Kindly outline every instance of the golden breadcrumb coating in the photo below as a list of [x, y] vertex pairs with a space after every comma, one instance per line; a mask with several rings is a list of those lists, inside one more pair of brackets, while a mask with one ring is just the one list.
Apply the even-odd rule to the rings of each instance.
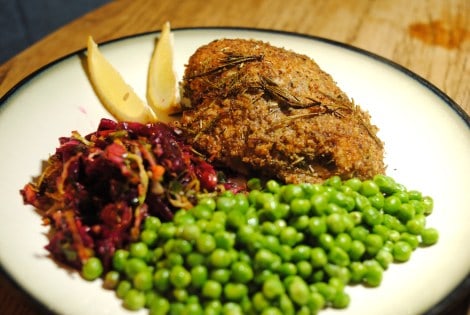
[[316, 63], [308, 57], [261, 41], [237, 39], [220, 39], [201, 47], [189, 58], [182, 85], [186, 107], [178, 124], [194, 148], [207, 156], [210, 160], [230, 167], [245, 174], [275, 177], [287, 183], [318, 182], [336, 174], [344, 179], [355, 177], [365, 179], [384, 172], [383, 145], [376, 135], [378, 129], [370, 123], [369, 115], [352, 102], [344, 92], [340, 90], [329, 74], [322, 71]]

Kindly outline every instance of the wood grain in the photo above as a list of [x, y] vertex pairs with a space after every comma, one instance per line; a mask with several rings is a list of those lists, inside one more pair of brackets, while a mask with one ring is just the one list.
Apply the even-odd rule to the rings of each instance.
[[[56, 31], [18, 55], [0, 67], [0, 95], [4, 94], [22, 79], [46, 64], [70, 53], [84, 48], [87, 35], [91, 34], [99, 42], [139, 33], [158, 30], [165, 20], [171, 21], [173, 28], [205, 26], [237, 26], [273, 29], [296, 32], [328, 38], [362, 48], [387, 58], [407, 68], [428, 80], [447, 94], [466, 111], [470, 112], [470, 90], [467, 85], [470, 80], [470, 65], [469, 61], [470, 43], [470, 2], [465, 0], [435, 1], [408, 1], [404, 0], [388, 1], [315, 1], [303, 0], [287, 2], [283, 1], [253, 1], [249, 0], [229, 1], [208, 0], [204, 1], [156, 1], [148, 0], [130, 1], [122, 0], [113, 2], [92, 12]], [[422, 27], [413, 29], [414, 24]]]
[[[409, 69], [424, 78], [447, 94], [468, 114], [470, 109], [470, 1], [466, 0], [358, 0], [354, 1], [336, 0], [238, 0], [234, 1], [216, 0], [191, 1], [159, 0], [116, 0], [88, 14], [57, 30], [0, 66], [0, 98], [27, 76], [55, 60], [74, 52], [85, 48], [87, 35], [92, 35], [98, 43], [148, 31], [157, 31], [166, 20], [170, 21], [173, 28], [207, 26], [234, 26], [281, 30], [323, 37], [352, 45], [369, 51], [391, 60]], [[29, 314], [47, 313], [4, 276], [0, 274], [0, 314]], [[453, 314], [465, 314], [467, 307], [464, 303], [455, 307]]]

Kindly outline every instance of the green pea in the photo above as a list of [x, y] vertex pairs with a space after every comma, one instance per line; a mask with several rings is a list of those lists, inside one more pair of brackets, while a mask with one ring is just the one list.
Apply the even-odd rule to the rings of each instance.
[[425, 246], [429, 246], [434, 244], [438, 242], [439, 237], [439, 233], [438, 232], [435, 228], [425, 228], [421, 233], [422, 244]]
[[326, 221], [324, 217], [317, 217], [315, 216], [310, 218], [309, 223], [308, 229], [309, 233], [313, 236], [318, 236], [327, 232], [327, 226]]
[[282, 276], [289, 276], [296, 275], [297, 273], [297, 265], [291, 262], [282, 262], [284, 263], [280, 263], [279, 267], [275, 270]]
[[346, 233], [339, 233], [336, 237], [335, 242], [336, 246], [337, 246], [341, 248], [346, 251], [349, 251], [350, 247], [351, 247], [352, 239], [350, 235]]
[[383, 269], [382, 267], [377, 261], [373, 260], [369, 260], [364, 262], [364, 267], [365, 265], [366, 269], [363, 279], [363, 280], [366, 284], [372, 287], [376, 287], [379, 286], [382, 280], [383, 276]]
[[418, 236], [416, 235], [405, 232], [400, 235], [399, 240], [409, 243], [412, 248], [412, 250], [416, 249], [419, 245], [420, 242]]
[[235, 205], [235, 199], [232, 197], [225, 196], [221, 196], [216, 199], [217, 210], [226, 212], [230, 211]]
[[247, 286], [241, 283], [232, 283], [230, 282], [226, 284], [225, 285], [223, 290], [225, 298], [230, 301], [239, 301], [248, 294], [248, 290]]
[[195, 223], [195, 217], [189, 212], [183, 209], [181, 209], [176, 212], [173, 218], [173, 219], [172, 223], [177, 226], [183, 225], [184, 224], [188, 224]]
[[122, 249], [118, 249], [114, 252], [113, 256], [112, 261], [113, 268], [118, 271], [123, 271], [125, 267], [129, 253], [127, 250]]
[[372, 231], [373, 233], [378, 235], [385, 241], [389, 239], [392, 231], [387, 227], [385, 225], [379, 224], [373, 226]]
[[125, 271], [126, 275], [130, 278], [132, 278], [139, 272], [147, 269], [147, 265], [145, 261], [139, 258], [130, 258], [125, 265]]
[[278, 254], [284, 262], [285, 261], [290, 261], [292, 258], [293, 250], [291, 246], [287, 245], [280, 245], [280, 246], [278, 250]]
[[384, 214], [383, 221], [383, 225], [391, 229], [401, 233], [401, 232], [405, 232], [407, 229], [406, 227], [398, 218], [388, 214]]
[[359, 188], [359, 192], [363, 195], [368, 197], [373, 196], [379, 193], [380, 192], [380, 188], [379, 187], [374, 181], [370, 180], [366, 180], [364, 181], [363, 181], [360, 190]]
[[272, 266], [276, 261], [280, 261], [280, 257], [270, 251], [266, 249], [261, 249], [256, 252], [254, 259], [255, 266], [260, 269], [270, 269]]
[[307, 231], [309, 227], [310, 221], [310, 217], [307, 215], [302, 215], [295, 217], [290, 220], [289, 225], [295, 228], [296, 230], [301, 231]]
[[303, 183], [299, 185], [302, 187], [304, 194], [305, 197], [309, 198], [314, 195], [320, 192], [322, 188], [322, 185], [318, 184], [308, 183]]
[[313, 195], [310, 199], [310, 201], [312, 208], [314, 214], [320, 216], [326, 213], [326, 211], [328, 207], [329, 201], [329, 197], [328, 193], [321, 193], [319, 194]]
[[370, 206], [363, 210], [363, 219], [368, 225], [372, 226], [380, 224], [383, 222], [383, 214], [378, 210], [372, 206]]
[[297, 198], [301, 198], [305, 195], [304, 194], [302, 187], [298, 185], [293, 184], [289, 184], [287, 185], [282, 187], [281, 191], [280, 191], [282, 199], [289, 204], [293, 199]]
[[236, 236], [234, 233], [226, 231], [219, 231], [214, 234], [214, 238], [216, 243], [216, 247], [219, 248], [223, 249], [228, 250], [232, 249], [235, 243], [235, 240]]
[[198, 200], [198, 205], [204, 206], [208, 208], [209, 210], [214, 211], [216, 208], [216, 202], [213, 198], [209, 197], [204, 197]]
[[424, 215], [429, 215], [431, 214], [433, 210], [434, 202], [432, 198], [428, 196], [424, 196], [422, 200], [422, 204], [424, 211]]
[[315, 247], [311, 249], [311, 260], [312, 266], [318, 268], [318, 267], [322, 267], [326, 265], [328, 261], [328, 257], [324, 249], [320, 247]]
[[316, 290], [324, 299], [326, 301], [332, 302], [335, 296], [336, 296], [337, 290], [332, 286], [324, 282], [318, 282], [313, 285]]
[[382, 209], [384, 205], [384, 201], [385, 199], [383, 194], [379, 192], [379, 193], [369, 197], [368, 198], [372, 206], [377, 209]]
[[119, 271], [111, 270], [107, 272], [104, 278], [103, 287], [107, 289], [115, 289], [119, 283], [120, 277]]
[[340, 177], [338, 176], [331, 176], [331, 177], [325, 180], [324, 183], [325, 186], [329, 186], [338, 189], [341, 187], [342, 183], [342, 181]]
[[229, 254], [226, 250], [220, 248], [216, 248], [210, 255], [209, 257], [209, 261], [211, 265], [215, 268], [225, 268], [229, 266], [231, 262], [231, 258]]
[[196, 241], [196, 247], [198, 251], [199, 252], [203, 254], [207, 254], [212, 252], [216, 247], [216, 242], [214, 238], [211, 234], [203, 233], [202, 233]]
[[291, 258], [294, 262], [303, 261], [309, 260], [311, 257], [311, 247], [306, 245], [301, 244], [294, 247], [292, 252], [292, 256]]
[[366, 251], [366, 247], [362, 241], [358, 240], [352, 240], [351, 245], [348, 252], [351, 260], [356, 261], [360, 260]]
[[310, 277], [313, 271], [313, 267], [310, 263], [310, 262], [303, 260], [304, 261], [300, 261], [296, 264], [297, 274], [303, 278], [304, 279], [306, 279]]
[[288, 226], [283, 228], [282, 227], [280, 234], [280, 240], [282, 244], [285, 244], [290, 246], [294, 246], [298, 241], [298, 233], [296, 229], [292, 227]]
[[144, 230], [147, 230], [158, 231], [159, 228], [161, 224], [161, 222], [159, 218], [154, 216], [149, 216], [145, 218], [144, 223]]
[[266, 183], [266, 188], [269, 192], [274, 193], [278, 193], [281, 187], [280, 183], [275, 180], [268, 180]]
[[125, 295], [123, 300], [123, 304], [127, 309], [132, 310], [138, 310], [144, 307], [145, 305], [145, 294], [142, 292], [138, 290], [134, 289], [129, 289], [129, 290]]
[[319, 244], [323, 249], [328, 250], [335, 246], [335, 240], [333, 236], [331, 234], [325, 233], [326, 234], [321, 234], [318, 239]]
[[298, 305], [305, 305], [309, 302], [310, 292], [309, 288], [303, 279], [299, 277], [296, 277], [289, 285], [287, 289], [288, 293], [289, 296], [292, 301]]
[[216, 300], [210, 300], [204, 304], [204, 315], [217, 315], [221, 314], [222, 310], [222, 304], [220, 301]]
[[291, 200], [290, 205], [292, 213], [297, 216], [305, 215], [309, 213], [311, 206], [310, 202], [308, 199], [302, 198], [295, 198]]
[[279, 298], [279, 307], [282, 314], [290, 315], [294, 315], [295, 313], [295, 309], [294, 305], [291, 300], [288, 296], [287, 294], [282, 294]]
[[172, 290], [170, 298], [174, 299], [172, 300], [174, 301], [183, 303], [185, 307], [190, 304], [188, 300], [189, 298], [189, 294], [187, 290], [185, 289], [181, 289], [175, 288], [177, 289]]
[[161, 239], [166, 240], [174, 238], [177, 229], [176, 228], [172, 222], [166, 222], [161, 224], [159, 229], [158, 234]]
[[380, 174], [375, 176], [374, 177], [373, 179], [380, 189], [381, 192], [386, 194], [389, 195], [395, 193], [398, 189], [396, 184], [394, 180], [390, 177], [385, 175]]
[[353, 178], [346, 180], [344, 183], [344, 185], [353, 189], [353, 191], [357, 191], [361, 188], [362, 184], [362, 181], [358, 178]]
[[407, 220], [406, 226], [407, 230], [411, 233], [417, 235], [422, 234], [420, 233], [424, 230], [426, 223], [426, 219], [424, 215], [416, 215], [416, 216], [408, 221]]
[[261, 224], [260, 228], [263, 234], [272, 235], [278, 235], [280, 232], [280, 228], [271, 221], [266, 221]]
[[203, 310], [200, 304], [198, 303], [188, 303], [184, 306], [183, 313], [184, 314], [199, 315], [203, 315]]
[[355, 201], [352, 197], [341, 191], [337, 191], [333, 193], [332, 193], [330, 197], [330, 202], [336, 204], [340, 207], [346, 209], [347, 211], [351, 211], [355, 206]]
[[353, 261], [349, 267], [351, 276], [351, 282], [355, 283], [359, 283], [363, 281], [364, 276], [366, 272], [366, 266], [361, 262], [355, 261], [354, 263]]
[[192, 246], [191, 242], [190, 242], [185, 239], [175, 239], [173, 243], [172, 249], [173, 253], [184, 255], [188, 254], [192, 252]]
[[332, 304], [333, 308], [342, 309], [346, 308], [349, 305], [350, 301], [350, 297], [347, 293], [343, 291], [338, 291], [333, 299]]
[[176, 288], [184, 288], [188, 286], [191, 282], [191, 273], [182, 266], [178, 265], [174, 266], [173, 266], [170, 272], [170, 276], [169, 279], [171, 284]]
[[367, 229], [363, 226], [357, 226], [353, 228], [350, 233], [353, 240], [365, 241], [366, 237], [369, 233], [369, 230]]
[[219, 282], [212, 280], [207, 280], [204, 284], [202, 288], [202, 296], [211, 299], [219, 299], [222, 293], [222, 286]]
[[367, 253], [372, 256], [376, 255], [383, 245], [383, 240], [381, 236], [379, 235], [371, 233], [372, 234], [368, 234], [366, 238], [364, 243], [365, 243]]
[[345, 266], [349, 265], [350, 261], [348, 254], [345, 250], [340, 247], [336, 246], [335, 246], [330, 249], [330, 251], [328, 255], [328, 261], [333, 263], [339, 266]]
[[180, 314], [184, 314], [185, 306], [185, 304], [181, 302], [176, 302], [176, 301], [170, 304], [170, 309], [168, 313], [172, 315], [175, 314], [175, 315]]
[[156, 243], [158, 236], [157, 232], [153, 230], [147, 229], [146, 229], [141, 232], [140, 237], [141, 241], [148, 246], [152, 246]]
[[154, 288], [160, 292], [165, 292], [170, 286], [170, 270], [169, 270], [165, 268], [162, 268], [155, 271], [153, 278], [153, 284]]
[[253, 295], [252, 300], [253, 307], [257, 312], [261, 312], [265, 309], [269, 307], [270, 303], [266, 298], [262, 292], [257, 292]]
[[233, 209], [242, 213], [246, 213], [250, 206], [249, 201], [246, 195], [241, 193], [239, 193], [234, 196], [235, 203], [233, 207]]
[[160, 296], [158, 296], [155, 300], [151, 302], [149, 310], [149, 315], [167, 315], [170, 309], [170, 305], [169, 301], [165, 298]]
[[253, 279], [254, 275], [253, 269], [251, 267], [248, 263], [239, 261], [232, 264], [231, 269], [232, 273], [231, 274], [233, 281], [243, 283], [247, 283]]
[[230, 280], [231, 274], [229, 269], [221, 268], [217, 269], [213, 269], [210, 273], [210, 279], [214, 280], [222, 284], [226, 283]]
[[271, 235], [267, 235], [263, 237], [263, 247], [273, 252], [277, 252], [279, 251], [280, 243], [279, 239], [275, 236]]
[[396, 215], [400, 220], [401, 221], [405, 223], [414, 217], [416, 213], [415, 209], [411, 204], [407, 203], [402, 203], [402, 204], [398, 210]]
[[132, 285], [130, 281], [126, 280], [121, 280], [118, 284], [116, 290], [116, 294], [119, 298], [123, 299], [127, 293], [132, 287]]
[[196, 241], [199, 237], [201, 235], [201, 231], [200, 227], [196, 224], [186, 224], [182, 226], [182, 227], [180, 235], [181, 238], [187, 241]]
[[407, 190], [400, 190], [402, 191], [397, 191], [394, 195], [398, 197], [401, 201], [403, 205], [403, 203], [408, 203], [409, 201], [409, 196], [407, 192], [405, 191]]
[[170, 267], [178, 265], [182, 265], [184, 264], [184, 260], [183, 255], [177, 252], [170, 252], [167, 256], [166, 263], [168, 267]]
[[387, 269], [389, 265], [393, 262], [394, 259], [392, 253], [389, 251], [384, 249], [380, 249], [375, 257], [375, 259], [379, 262], [383, 269]]
[[385, 197], [383, 209], [386, 213], [394, 215], [398, 211], [401, 205], [401, 201], [399, 197], [395, 195], [392, 195], [386, 198]]
[[360, 212], [361, 212], [368, 207], [372, 206], [371, 205], [371, 203], [369, 199], [365, 196], [358, 194], [356, 194], [354, 199], [355, 201], [355, 209]]
[[208, 277], [208, 272], [206, 267], [202, 265], [198, 265], [191, 268], [190, 272], [191, 274], [191, 283], [193, 286], [198, 288], [203, 286], [203, 284], [207, 281]]
[[412, 253], [412, 247], [408, 242], [402, 241], [397, 241], [394, 245], [392, 251], [393, 256], [395, 260], [399, 262], [403, 262], [408, 261]]
[[84, 279], [91, 281], [96, 279], [100, 277], [102, 275], [103, 271], [103, 266], [100, 259], [96, 257], [91, 257], [83, 264], [81, 272]]
[[309, 311], [309, 312], [305, 314], [316, 314], [324, 308], [326, 303], [324, 297], [318, 292], [311, 292], [307, 306]]
[[329, 231], [334, 234], [338, 234], [344, 232], [346, 229], [346, 225], [344, 224], [343, 215], [339, 213], [333, 213], [329, 215], [328, 215], [326, 219], [326, 223]]
[[250, 190], [261, 190], [262, 188], [262, 184], [260, 179], [258, 178], [250, 178], [247, 182], [247, 188]]

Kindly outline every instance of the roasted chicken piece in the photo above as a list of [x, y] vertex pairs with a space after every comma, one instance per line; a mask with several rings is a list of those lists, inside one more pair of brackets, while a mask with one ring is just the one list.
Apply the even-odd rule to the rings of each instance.
[[275, 177], [287, 183], [318, 182], [337, 174], [344, 179], [355, 177], [365, 179], [384, 172], [383, 143], [377, 136], [378, 128], [371, 124], [369, 115], [352, 102], [327, 73], [321, 70], [313, 60], [306, 56], [259, 41], [238, 39], [220, 39], [201, 47], [189, 58], [182, 83], [183, 99], [183, 112], [178, 124], [193, 147], [198, 151], [207, 156], [210, 161], [221, 164], [248, 175]]

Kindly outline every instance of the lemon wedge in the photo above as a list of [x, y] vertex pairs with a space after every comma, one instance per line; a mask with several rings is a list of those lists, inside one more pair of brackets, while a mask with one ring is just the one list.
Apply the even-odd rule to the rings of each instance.
[[139, 98], [130, 85], [125, 82], [121, 75], [108, 61], [101, 52], [91, 36], [88, 36], [87, 57], [88, 69], [91, 81], [96, 93], [107, 110], [119, 121], [130, 121], [144, 123], [154, 122], [157, 121], [157, 116], [148, 105]]
[[160, 35], [150, 61], [147, 82], [147, 100], [150, 106], [161, 120], [172, 120], [171, 115], [180, 111], [179, 99], [180, 98], [176, 71], [174, 69], [174, 42], [173, 35], [170, 30], [170, 23], [166, 22], [162, 27]]

